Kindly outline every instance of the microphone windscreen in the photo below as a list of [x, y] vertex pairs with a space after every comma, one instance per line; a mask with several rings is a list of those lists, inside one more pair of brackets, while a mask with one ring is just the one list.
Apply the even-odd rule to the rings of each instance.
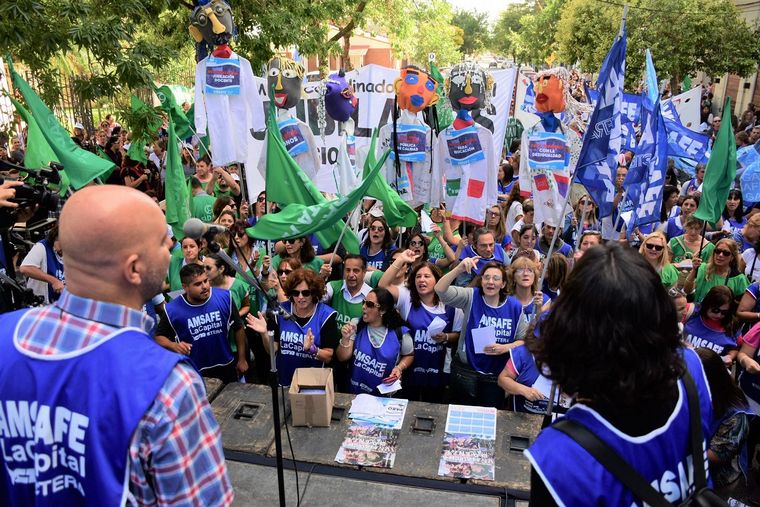
[[186, 237], [198, 239], [204, 234], [206, 230], [206, 226], [200, 219], [194, 218], [190, 218], [184, 223], [183, 227], [183, 231]]

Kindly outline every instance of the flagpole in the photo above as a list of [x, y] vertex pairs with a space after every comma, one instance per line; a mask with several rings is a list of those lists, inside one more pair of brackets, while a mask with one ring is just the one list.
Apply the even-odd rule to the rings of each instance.
[[[577, 233], [575, 248], [576, 252], [580, 246], [583, 229], [583, 225], [587, 216], [585, 208], [582, 213], [581, 222], [577, 228], [576, 226], [576, 235]], [[590, 195], [584, 198], [586, 199], [590, 199]]]
[[334, 261], [335, 252], [340, 245], [351, 220], [353, 216], [359, 208], [355, 208], [351, 213], [345, 222], [338, 239], [332, 251], [328, 265], [331, 267]]
[[[618, 216], [615, 221], [613, 225], [613, 235], [617, 230], [620, 222], [622, 218], [622, 213], [619, 209], [618, 212]], [[622, 197], [618, 205], [623, 204], [626, 202], [629, 191], [630, 185], [629, 186], [629, 187], [625, 189]]]

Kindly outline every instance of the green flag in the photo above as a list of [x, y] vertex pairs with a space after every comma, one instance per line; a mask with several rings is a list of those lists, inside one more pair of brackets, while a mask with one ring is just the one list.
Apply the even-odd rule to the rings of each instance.
[[435, 64], [430, 60], [430, 75], [437, 81], [438, 85], [436, 92], [438, 93], [439, 99], [435, 105], [437, 112], [437, 133], [442, 131], [453, 123], [454, 117], [450, 104], [446, 96], [444, 82], [444, 78]]
[[[48, 143], [32, 115], [12, 96], [8, 96], [16, 110], [27, 124], [28, 128], [26, 150], [24, 160], [24, 166], [31, 169], [42, 168], [47, 168], [51, 162], [59, 162], [55, 154]], [[64, 170], [59, 171], [61, 181], [58, 186], [60, 194], [65, 195], [70, 185], [70, 182]]]
[[182, 229], [185, 222], [190, 216], [189, 203], [189, 193], [184, 174], [178, 147], [178, 141], [174, 136], [175, 131], [173, 122], [170, 117], [168, 121], [169, 127], [169, 137], [167, 145], [166, 164], [165, 190], [166, 208], [166, 219], [168, 224], [172, 226], [176, 239], [181, 240], [184, 236]]
[[[417, 225], [418, 217], [414, 209], [409, 206], [387, 182], [383, 177], [374, 179], [368, 190], [366, 195], [382, 201], [384, 217], [389, 226], [396, 226], [413, 227]], [[377, 138], [377, 129], [374, 128], [369, 149], [364, 166], [364, 177], [366, 178], [372, 168], [377, 162], [375, 158], [375, 154]], [[387, 151], [383, 158], [387, 157]]]
[[111, 172], [115, 166], [110, 160], [105, 160], [90, 152], [80, 147], [72, 140], [68, 131], [62, 127], [51, 110], [47, 107], [24, 79], [16, 73], [11, 60], [7, 58], [13, 82], [24, 98], [31, 114], [37, 123], [43, 136], [59, 161], [64, 167], [73, 188], [77, 190], [92, 182], [96, 178], [103, 177]]
[[130, 159], [147, 164], [147, 158], [145, 154], [145, 146], [153, 141], [155, 135], [162, 126], [163, 120], [157, 110], [149, 106], [136, 96], [132, 94], [130, 107], [131, 111], [131, 116], [129, 119], [129, 125], [132, 130], [132, 138], [129, 149], [127, 153]]
[[320, 231], [336, 223], [353, 210], [362, 199], [370, 185], [377, 178], [385, 160], [385, 156], [375, 166], [359, 187], [336, 200], [324, 202], [310, 206], [294, 203], [287, 205], [281, 212], [263, 215], [255, 225], [247, 230], [250, 236], [260, 239], [268, 240], [289, 239], [306, 236]]
[[698, 208], [694, 216], [713, 225], [720, 219], [730, 190], [735, 180], [737, 163], [735, 138], [731, 122], [731, 98], [726, 97], [720, 129], [715, 138], [712, 151], [706, 167], [703, 183], [703, 188]]
[[153, 88], [160, 102], [161, 108], [168, 113], [175, 124], [175, 134], [181, 139], [185, 139], [193, 134], [190, 128], [190, 121], [180, 105], [177, 104], [176, 99], [170, 88], [166, 85], [157, 88], [154, 83]]
[[[309, 206], [326, 203], [326, 198], [319, 192], [314, 184], [287, 152], [276, 121], [276, 114], [274, 110], [274, 101], [272, 101], [267, 121], [266, 187], [267, 199], [283, 207], [290, 204], [298, 204]], [[336, 243], [344, 226], [344, 222], [340, 220], [333, 223], [328, 227], [315, 233], [322, 246], [326, 248]], [[359, 242], [352, 230], [347, 230], [343, 236], [342, 243], [345, 249], [351, 253], [359, 254]]]

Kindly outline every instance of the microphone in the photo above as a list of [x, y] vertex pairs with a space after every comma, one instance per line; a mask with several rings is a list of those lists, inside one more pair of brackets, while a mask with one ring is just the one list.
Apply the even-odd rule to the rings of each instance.
[[185, 236], [196, 239], [203, 237], [207, 237], [208, 238], [220, 233], [225, 233], [229, 230], [222, 225], [216, 224], [207, 224], [196, 218], [190, 218], [183, 224], [183, 231]]

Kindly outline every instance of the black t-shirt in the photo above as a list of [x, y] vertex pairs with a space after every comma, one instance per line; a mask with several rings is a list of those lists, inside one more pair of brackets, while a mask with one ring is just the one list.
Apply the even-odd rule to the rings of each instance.
[[[162, 316], [159, 321], [156, 332], [156, 336], [163, 336], [171, 340], [173, 340], [176, 336], [175, 330], [171, 325], [168, 318]], [[237, 308], [233, 304], [232, 306], [230, 330], [236, 331], [242, 327], [243, 323]]]

